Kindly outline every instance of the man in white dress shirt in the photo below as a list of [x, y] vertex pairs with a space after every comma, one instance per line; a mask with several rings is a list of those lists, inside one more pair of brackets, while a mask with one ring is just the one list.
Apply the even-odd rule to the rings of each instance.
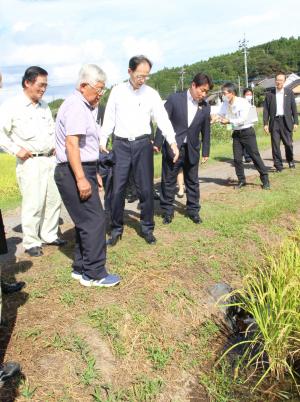
[[156, 240], [153, 234], [154, 224], [153, 177], [154, 173], [153, 162], [153, 146], [150, 140], [151, 130], [150, 122], [152, 116], [170, 145], [174, 156], [173, 161], [177, 161], [179, 153], [175, 138], [175, 134], [162, 101], [157, 91], [145, 84], [150, 72], [152, 64], [148, 58], [142, 55], [133, 57], [129, 60], [129, 81], [115, 86], [112, 90], [107, 103], [100, 139], [100, 148], [101, 152], [107, 152], [106, 146], [109, 135], [114, 132], [115, 136], [113, 146], [116, 161], [113, 170], [113, 187], [111, 209], [112, 230], [108, 245], [113, 246], [121, 239], [123, 231], [123, 219], [125, 200], [125, 192], [130, 170], [132, 169], [140, 203], [141, 211], [140, 219], [142, 236], [148, 244], [155, 244]]
[[260, 178], [262, 182], [262, 188], [266, 190], [270, 189], [270, 185], [268, 176], [267, 169], [263, 162], [258, 149], [255, 132], [253, 127], [253, 123], [249, 118], [251, 105], [249, 103], [246, 99], [236, 96], [237, 92], [236, 87], [231, 83], [226, 83], [221, 87], [224, 100], [219, 113], [220, 117], [219, 121], [223, 124], [231, 124], [233, 131], [232, 135], [233, 141], [233, 148], [234, 162], [237, 178], [238, 176], [238, 188], [243, 188], [246, 184], [246, 180], [244, 172], [243, 159], [243, 148], [244, 148], [252, 160], [256, 169], [257, 169], [260, 174]]
[[47, 87], [47, 79], [48, 73], [40, 67], [32, 66], [25, 71], [22, 81], [23, 92], [17, 96], [6, 101], [0, 107], [0, 146], [4, 151], [17, 157], [16, 175], [22, 197], [22, 213], [21, 218], [23, 234], [23, 246], [29, 255], [35, 257], [43, 255], [42, 247], [43, 243], [60, 246], [67, 242], [58, 237], [58, 226], [61, 204], [61, 199], [54, 180], [55, 157], [53, 156], [54, 144], [54, 122], [48, 105], [42, 99]]
[[297, 129], [298, 123], [298, 114], [293, 91], [291, 89], [284, 87], [286, 78], [284, 73], [278, 73], [275, 77], [275, 87], [271, 91], [267, 92], [264, 103], [263, 115], [264, 127], [265, 132], [271, 135], [272, 154], [275, 168], [277, 172], [281, 172], [283, 168], [283, 162], [280, 147], [281, 140], [284, 143], [286, 158], [290, 169], [296, 168], [293, 157], [293, 131]]

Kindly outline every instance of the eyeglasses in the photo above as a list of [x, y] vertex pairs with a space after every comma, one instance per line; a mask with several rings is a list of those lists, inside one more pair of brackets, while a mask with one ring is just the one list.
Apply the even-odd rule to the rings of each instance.
[[145, 81], [149, 80], [150, 76], [148, 75], [135, 75], [134, 73], [134, 77], [138, 80], [142, 80]]
[[106, 88], [100, 88], [102, 89], [97, 88], [89, 83], [87, 84], [96, 91], [96, 93], [100, 96], [104, 95], [107, 90]]

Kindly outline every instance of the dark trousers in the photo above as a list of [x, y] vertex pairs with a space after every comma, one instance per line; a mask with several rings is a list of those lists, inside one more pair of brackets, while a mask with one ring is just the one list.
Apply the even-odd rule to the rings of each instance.
[[243, 147], [246, 151], [248, 153], [260, 175], [262, 182], [268, 178], [267, 168], [265, 166], [260, 155], [257, 144], [255, 132], [252, 126], [246, 129], [233, 131], [232, 137], [233, 139], [233, 152], [235, 168], [236, 174], [239, 182], [241, 181], [245, 181], [245, 178], [243, 162]]
[[189, 161], [187, 144], [181, 145], [179, 157], [175, 164], [173, 162], [168, 153], [165, 145], [163, 146], [162, 153], [162, 172], [160, 205], [165, 214], [173, 215], [174, 211], [174, 202], [176, 190], [177, 178], [179, 172], [182, 167], [183, 170], [187, 201], [186, 207], [188, 215], [195, 215], [199, 213], [200, 207], [200, 199], [199, 178], [198, 173], [199, 163], [191, 164]]
[[251, 159], [249, 154], [247, 152], [244, 146], [243, 149], [243, 156], [245, 160], [247, 160]]
[[5, 234], [3, 221], [2, 218], [1, 209], [0, 211], [0, 255], [2, 254], [6, 254], [8, 252], [6, 238]]
[[283, 168], [283, 164], [281, 152], [280, 147], [281, 139], [283, 143], [285, 148], [286, 158], [287, 162], [293, 162], [293, 146], [292, 133], [287, 127], [284, 121], [284, 116], [279, 116], [281, 117], [276, 117], [274, 121], [274, 125], [271, 134], [271, 138], [272, 152], [274, 164], [274, 167], [279, 170]]
[[84, 201], [80, 199], [74, 175], [69, 165], [57, 165], [55, 172], [55, 180], [63, 202], [69, 214], [75, 225], [76, 237], [76, 241], [74, 253], [74, 258], [73, 269], [78, 272], [84, 274], [92, 279], [101, 279], [107, 276], [107, 272], [105, 268], [106, 258], [105, 217], [99, 196], [97, 179], [96, 175], [97, 171], [96, 162], [95, 165], [83, 165], [85, 176], [92, 186], [92, 193], [91, 197]]
[[115, 139], [113, 144], [113, 148], [116, 160], [113, 169], [113, 187], [111, 207], [112, 235], [122, 234], [124, 222], [123, 219], [125, 202], [126, 188], [131, 169], [133, 174], [135, 186], [140, 203], [141, 212], [140, 216], [141, 230], [144, 235], [154, 230], [154, 211], [153, 188], [153, 177], [154, 173], [153, 160], [153, 146], [150, 137], [132, 141]]
[[127, 196], [137, 197], [136, 185], [135, 184], [133, 171], [131, 169], [131, 172], [130, 172], [126, 190]]

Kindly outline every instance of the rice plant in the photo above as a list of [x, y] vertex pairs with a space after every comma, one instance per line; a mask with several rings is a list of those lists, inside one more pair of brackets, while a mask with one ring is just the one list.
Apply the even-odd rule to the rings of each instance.
[[300, 358], [300, 253], [297, 237], [293, 239], [287, 239], [280, 248], [277, 255], [270, 255], [266, 257], [266, 263], [264, 267], [256, 268], [252, 273], [245, 277], [243, 288], [232, 292], [229, 297], [236, 302], [227, 305], [238, 307], [254, 318], [244, 333], [244, 340], [230, 347], [223, 355], [221, 359], [236, 347], [243, 345], [245, 350], [237, 365], [236, 374], [242, 366], [250, 369], [250, 376], [259, 375], [254, 390], [269, 376], [280, 381], [284, 378], [285, 374], [289, 374], [297, 385], [296, 374], [293, 369], [294, 362]]

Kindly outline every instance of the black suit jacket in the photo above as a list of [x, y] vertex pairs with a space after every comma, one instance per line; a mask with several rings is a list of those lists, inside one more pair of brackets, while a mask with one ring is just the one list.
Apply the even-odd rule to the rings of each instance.
[[[185, 137], [187, 137], [188, 154], [190, 164], [195, 164], [199, 162], [201, 145], [200, 140], [200, 132], [202, 136], [202, 156], [209, 156], [210, 146], [210, 106], [205, 101], [200, 105], [190, 126], [188, 126], [187, 92], [174, 93], [170, 95], [165, 104], [166, 109], [176, 135], [176, 141], [179, 149], [184, 141]], [[160, 148], [164, 140], [161, 130], [157, 128], [154, 144]], [[166, 141], [167, 152], [173, 159], [173, 153]]]
[[[297, 111], [294, 94], [291, 89], [284, 88], [284, 120], [287, 127], [289, 131], [293, 131], [293, 125], [298, 123], [298, 118]], [[276, 115], [276, 90], [275, 88], [266, 94], [264, 102], [263, 113], [263, 117], [264, 125], [268, 125], [271, 132], [273, 131], [274, 124], [274, 120]]]

